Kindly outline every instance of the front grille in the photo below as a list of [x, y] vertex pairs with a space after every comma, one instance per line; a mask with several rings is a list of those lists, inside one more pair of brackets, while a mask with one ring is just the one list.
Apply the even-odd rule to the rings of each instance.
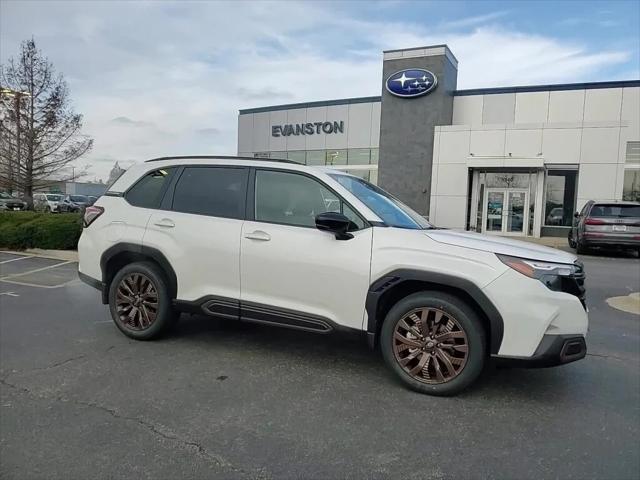
[[577, 260], [575, 263], [576, 270], [572, 275], [561, 278], [561, 289], [562, 291], [578, 297], [586, 311], [586, 296], [585, 279], [586, 277], [583, 263]]

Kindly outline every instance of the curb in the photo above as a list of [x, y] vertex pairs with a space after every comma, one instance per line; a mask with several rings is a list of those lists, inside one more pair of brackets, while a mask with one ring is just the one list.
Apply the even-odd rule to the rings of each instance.
[[0, 252], [10, 253], [15, 254], [54, 259], [74, 262], [78, 262], [78, 252], [73, 250], [57, 250], [35, 249], [27, 249], [22, 251], [6, 250], [0, 250]]

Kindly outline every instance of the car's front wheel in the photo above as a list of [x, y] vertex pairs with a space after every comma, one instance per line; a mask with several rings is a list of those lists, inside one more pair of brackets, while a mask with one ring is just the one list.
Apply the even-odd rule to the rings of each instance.
[[142, 262], [137, 262], [127, 265], [117, 272], [111, 283], [109, 291], [109, 304], [112, 317], [116, 325], [125, 335], [138, 340], [149, 340], [158, 337], [164, 333], [173, 322], [175, 315], [172, 308], [168, 285], [162, 272], [154, 263]]
[[403, 383], [412, 389], [422, 393], [444, 396], [457, 394], [475, 381], [482, 371], [485, 362], [486, 352], [485, 334], [478, 317], [466, 303], [457, 297], [446, 293], [435, 291], [413, 293], [394, 305], [388, 313], [382, 327], [380, 343], [384, 359], [389, 367]]

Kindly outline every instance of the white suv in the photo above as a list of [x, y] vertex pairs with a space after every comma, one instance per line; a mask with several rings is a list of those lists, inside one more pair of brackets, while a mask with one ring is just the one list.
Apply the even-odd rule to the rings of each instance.
[[365, 332], [371, 346], [380, 348], [387, 364], [400, 380], [417, 391], [438, 395], [455, 394], [475, 381], [489, 357], [530, 366], [552, 366], [584, 358], [588, 321], [584, 302], [584, 270], [574, 255], [528, 243], [437, 228], [389, 194], [362, 179], [338, 171], [286, 162], [225, 157], [160, 158], [135, 166], [122, 175], [99, 200], [85, 211], [85, 227], [79, 243], [80, 278], [102, 291], [102, 302], [109, 305], [115, 324], [127, 336], [144, 341], [162, 334], [181, 311], [324, 333], [344, 329]]

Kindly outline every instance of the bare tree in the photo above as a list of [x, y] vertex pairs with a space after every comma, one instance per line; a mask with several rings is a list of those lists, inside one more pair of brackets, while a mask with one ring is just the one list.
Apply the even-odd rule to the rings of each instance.
[[32, 207], [33, 187], [45, 186], [55, 181], [64, 181], [79, 176], [69, 165], [90, 150], [94, 141], [81, 133], [83, 115], [75, 113], [71, 107], [68, 86], [62, 75], [56, 75], [53, 65], [36, 46], [35, 41], [31, 39], [22, 43], [19, 55], [0, 67], [0, 186], [23, 193]]

